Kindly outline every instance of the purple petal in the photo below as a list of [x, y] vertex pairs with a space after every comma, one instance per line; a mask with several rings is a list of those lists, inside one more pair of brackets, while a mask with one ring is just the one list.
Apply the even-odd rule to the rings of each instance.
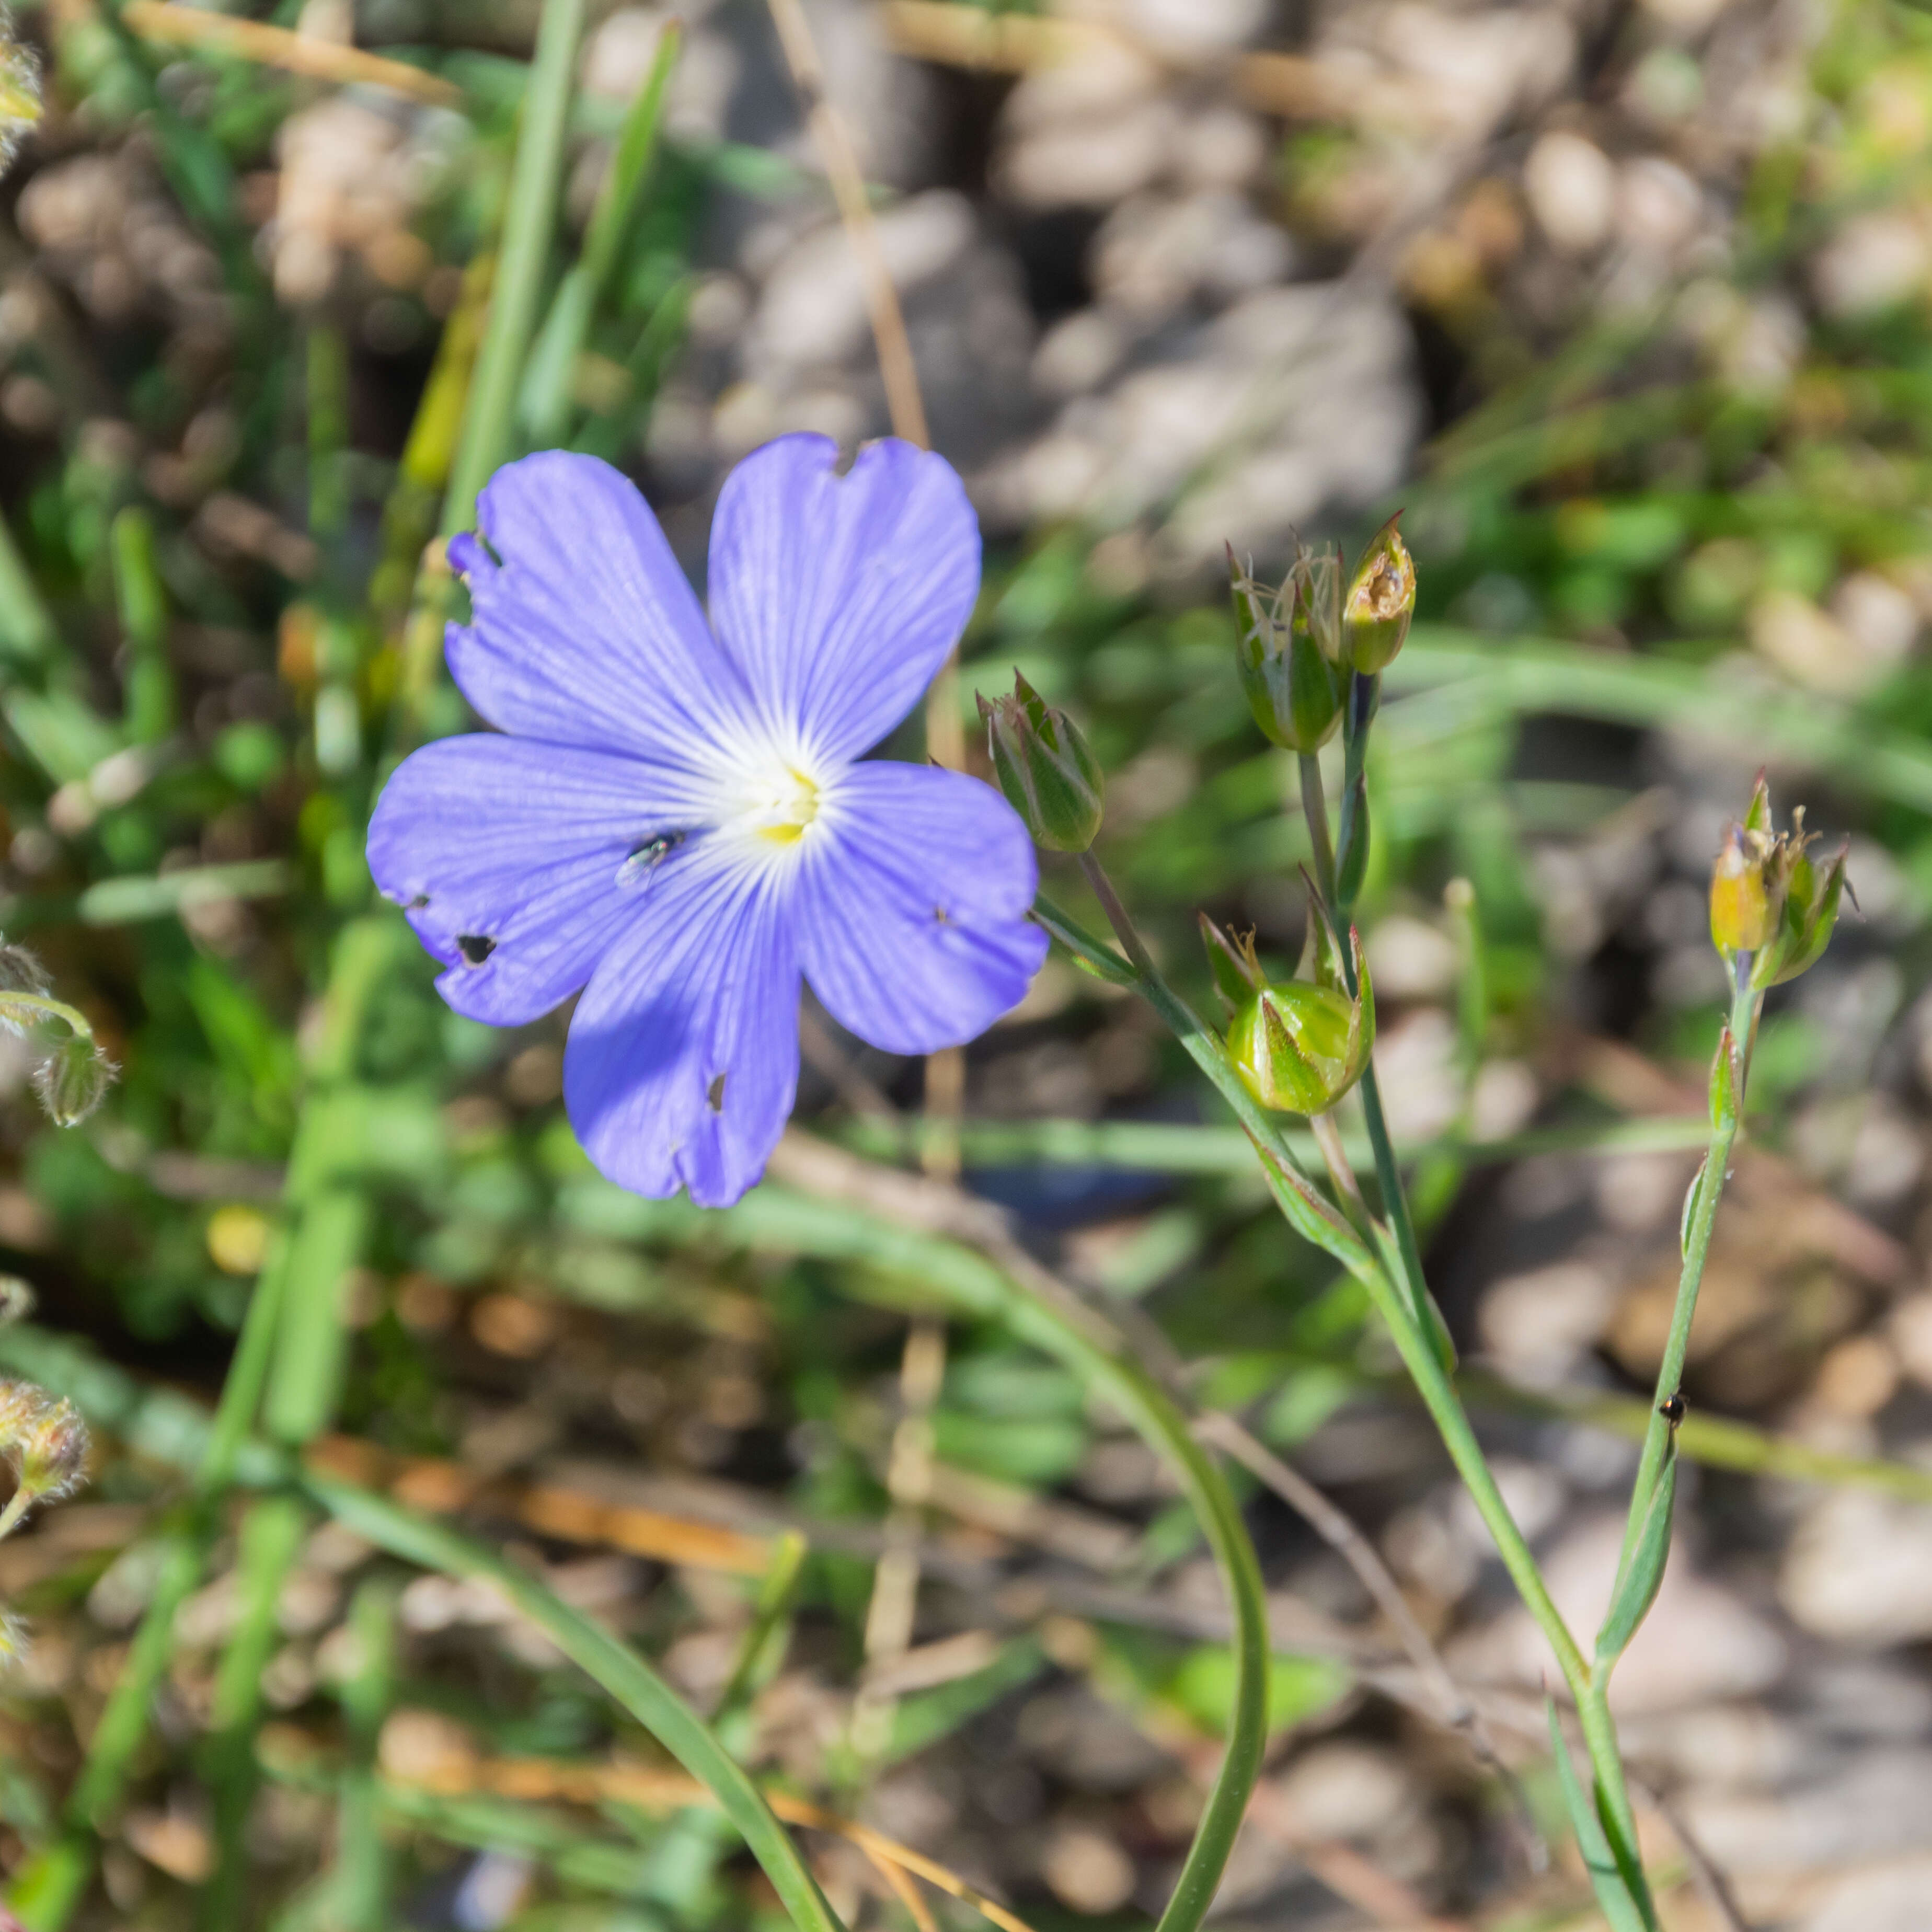
[[628, 856], [686, 820], [690, 782], [633, 758], [477, 734], [437, 741], [414, 752], [388, 781], [372, 818], [367, 854], [379, 888], [403, 906], [423, 944], [446, 966], [437, 988], [458, 1013], [495, 1024], [520, 1024], [542, 1016], [583, 985], [602, 956], [662, 883]]
[[824, 838], [814, 842], [800, 877], [797, 904], [805, 975], [829, 1012], [853, 1034], [884, 1050], [907, 1054], [926, 1052], [973, 1038], [1020, 1001], [1047, 951], [1046, 934], [1026, 918], [1037, 885], [1033, 843], [1017, 815], [993, 788], [962, 774], [891, 762], [861, 764], [842, 776], [824, 812]]
[[748, 867], [728, 843], [695, 841], [685, 862], [667, 868], [645, 914], [602, 959], [572, 1018], [563, 1069], [566, 1108], [581, 1144], [604, 1176], [635, 1192], [663, 1198], [684, 1185], [699, 1206], [728, 1206], [758, 1180], [792, 1106], [797, 1080], [799, 973], [793, 924], [769, 872]]
[[725, 482], [713, 521], [708, 570], [712, 624], [750, 688], [767, 730], [781, 742], [800, 742], [827, 759], [854, 758], [875, 744], [908, 713], [944, 661], [972, 611], [980, 580], [980, 544], [976, 518], [957, 475], [941, 458], [896, 440], [868, 446], [842, 478], [834, 472], [837, 447], [824, 436], [793, 434], [765, 446], [740, 462]]
[[489, 548], [471, 536], [452, 539], [451, 563], [467, 578], [475, 621], [448, 630], [446, 651], [454, 678], [477, 712], [503, 730], [559, 743], [646, 754], [701, 766], [723, 721], [742, 714], [743, 694], [730, 663], [712, 640], [698, 601], [641, 494], [619, 471], [590, 456], [552, 450], [500, 468], [478, 496], [478, 524]]

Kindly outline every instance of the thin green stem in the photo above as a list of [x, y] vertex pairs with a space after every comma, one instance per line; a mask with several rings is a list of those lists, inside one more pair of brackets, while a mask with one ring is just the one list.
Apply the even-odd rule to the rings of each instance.
[[338, 1787], [335, 1867], [332, 1879], [335, 1923], [345, 1932], [388, 1932], [394, 1922], [390, 1902], [390, 1862], [381, 1829], [381, 1798], [378, 1762], [379, 1737], [394, 1693], [395, 1586], [385, 1577], [366, 1580], [357, 1590], [346, 1626], [355, 1646], [352, 1666], [340, 1691], [348, 1749]]
[[[1415, 1319], [1428, 1334], [1446, 1341], [1446, 1330], [1430, 1297], [1413, 1220], [1403, 1186], [1381, 1096], [1376, 1072], [1372, 1060], [1360, 1083], [1362, 1105], [1384, 1214], [1390, 1226]], [[1325, 802], [1318, 760], [1304, 754], [1299, 760], [1304, 808], [1313, 850], [1317, 881], [1325, 901], [1334, 902], [1336, 876], [1335, 855], [1330, 846]], [[1345, 823], [1352, 823], [1356, 782], [1360, 776], [1372, 706], [1358, 706], [1355, 700], [1364, 680], [1352, 687], [1344, 800]], [[1342, 949], [1342, 968], [1352, 994], [1358, 994], [1352, 946]], [[1358, 722], [1358, 708], [1368, 713]]]
[[1375, 1244], [1373, 1223], [1332, 1112], [1312, 1116], [1309, 1124], [1328, 1170], [1337, 1199], [1352, 1225], [1366, 1242]]
[[[1634, 1485], [1620, 1568], [1628, 1564], [1670, 1447], [1673, 1426], [1666, 1408], [1679, 1390], [1703, 1273], [1744, 1101], [1741, 1087], [1732, 1106], [1717, 1111], [1705, 1161], [1694, 1184], [1696, 1192], [1686, 1227], [1679, 1282], [1671, 1322], [1656, 1382], [1654, 1397]], [[1740, 976], [1730, 1010], [1730, 1030], [1742, 1061], [1748, 1063], [1755, 1034], [1759, 994], [1750, 988], [1748, 972]]]
[[21, 1029], [36, 1020], [59, 1019], [76, 1038], [92, 1040], [94, 1036], [91, 1024], [78, 1009], [49, 994], [23, 991], [0, 991], [0, 1024]]
[[1100, 862], [1090, 849], [1078, 854], [1078, 863], [1111, 926], [1137, 972], [1144, 980], [1159, 978], [1154, 962]]
[[[1551, 1646], [1573, 1693], [1580, 1695], [1588, 1683], [1588, 1665], [1546, 1587], [1530, 1550], [1497, 1486], [1442, 1360], [1381, 1257], [1312, 1190], [1294, 1167], [1273, 1124], [1246, 1094], [1220, 1042], [1151, 968], [1135, 974], [1048, 901], [1036, 901], [1035, 917], [1079, 957], [1124, 983], [1132, 983], [1156, 1010], [1228, 1099], [1255, 1143], [1278, 1204], [1294, 1228], [1333, 1256], [1366, 1288], [1384, 1321], [1521, 1596]], [[1120, 918], [1132, 930], [1123, 909]]]
[[3, 1510], [0, 1510], [0, 1540], [10, 1534], [24, 1519], [36, 1498], [38, 1492], [22, 1484], [17, 1486]]
[[1334, 852], [1318, 756], [1311, 753], [1300, 753], [1298, 757], [1300, 798], [1312, 852], [1317, 884], [1325, 902], [1334, 902], [1335, 887]]
[[197, 1902], [197, 1923], [206, 1932], [230, 1932], [242, 1922], [242, 1903], [246, 1875], [244, 1832], [256, 1787], [255, 1732], [261, 1708], [261, 1678], [278, 1639], [277, 1615], [280, 1594], [308, 1526], [308, 1512], [298, 1497], [284, 1494], [256, 1501], [243, 1522], [236, 1574], [239, 1602], [236, 1622], [217, 1672], [205, 1756], [207, 1778], [213, 1802], [216, 1865]]
[[[835, 1208], [845, 1226], [884, 1216], [916, 1230], [916, 1275], [923, 1284], [979, 1318], [1000, 1320], [1017, 1338], [1056, 1358], [1120, 1412], [1174, 1473], [1203, 1531], [1229, 1600], [1234, 1627], [1234, 1700], [1221, 1765], [1158, 1932], [1196, 1932], [1210, 1904], [1258, 1778], [1266, 1732], [1266, 1695], [1270, 1653], [1265, 1598], [1254, 1548], [1220, 1467], [1198, 1442], [1183, 1409], [1134, 1355], [1112, 1324], [1098, 1317], [1012, 1239], [990, 1234], [982, 1222], [935, 1240], [929, 1184], [882, 1174], [832, 1149], [794, 1136], [779, 1157], [778, 1178]], [[890, 1192], [892, 1181], [922, 1190], [910, 1202]]]

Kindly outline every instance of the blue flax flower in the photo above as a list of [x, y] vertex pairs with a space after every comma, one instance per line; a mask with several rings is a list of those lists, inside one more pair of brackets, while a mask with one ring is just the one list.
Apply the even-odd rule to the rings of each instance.
[[465, 698], [500, 732], [451, 737], [416, 752], [388, 782], [369, 832], [371, 871], [445, 968], [437, 987], [456, 1012], [500, 1026], [531, 1022], [581, 988], [564, 1058], [565, 1100], [580, 1142], [605, 1175], [637, 1192], [728, 1205], [758, 1180], [794, 1103], [801, 976], [838, 1022], [880, 1049], [910, 1055], [964, 1042], [1016, 1004], [1044, 955], [1045, 936], [1025, 918], [1036, 885], [1031, 842], [1004, 800], [975, 778], [862, 756], [906, 715], [942, 664], [973, 608], [980, 572], [978, 528], [958, 476], [941, 458], [896, 440], [871, 446], [842, 478], [827, 440], [794, 435], [755, 451], [727, 479], [712, 526], [708, 621], [640, 493], [597, 460], [553, 451], [501, 469], [478, 500], [480, 535], [452, 539], [450, 562], [469, 583], [474, 622], [448, 630], [447, 658]]

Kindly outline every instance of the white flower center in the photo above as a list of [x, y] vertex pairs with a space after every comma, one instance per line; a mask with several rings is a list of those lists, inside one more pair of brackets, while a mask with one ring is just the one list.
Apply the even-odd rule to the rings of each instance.
[[810, 777], [787, 764], [758, 787], [746, 814], [746, 823], [757, 836], [778, 846], [788, 846], [797, 843], [818, 817], [820, 801], [820, 786]]

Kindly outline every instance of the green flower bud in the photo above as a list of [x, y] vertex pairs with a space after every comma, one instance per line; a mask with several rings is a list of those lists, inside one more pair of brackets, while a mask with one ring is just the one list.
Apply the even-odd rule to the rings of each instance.
[[1016, 671], [1014, 694], [989, 703], [978, 695], [979, 715], [988, 726], [990, 754], [999, 785], [1037, 842], [1052, 850], [1076, 853], [1088, 850], [1100, 828], [1103, 811], [1104, 773], [1079, 731], [1060, 711], [1049, 707]]
[[1298, 978], [1284, 985], [1262, 986], [1238, 1007], [1226, 1041], [1230, 1058], [1243, 1084], [1260, 1105], [1272, 1111], [1314, 1114], [1328, 1112], [1358, 1082], [1368, 1066], [1375, 1034], [1372, 993], [1358, 934], [1351, 928], [1349, 943], [1360, 996], [1351, 996], [1335, 932], [1318, 900], [1311, 898], [1309, 940]]
[[1370, 544], [1349, 584], [1342, 609], [1343, 647], [1348, 665], [1358, 674], [1370, 676], [1381, 672], [1394, 659], [1406, 641], [1416, 598], [1416, 568], [1396, 527], [1400, 513], [1387, 524]]
[[59, 1126], [70, 1126], [86, 1118], [99, 1104], [117, 1070], [90, 1034], [70, 1033], [50, 1047], [32, 1074], [34, 1086], [49, 1117]]
[[1258, 727], [1274, 743], [1298, 753], [1312, 754], [1332, 736], [1341, 718], [1347, 675], [1340, 662], [1339, 560], [1328, 554], [1301, 554], [1289, 578], [1272, 593], [1240, 568], [1229, 548], [1231, 589], [1239, 627], [1238, 664], [1243, 688]]

